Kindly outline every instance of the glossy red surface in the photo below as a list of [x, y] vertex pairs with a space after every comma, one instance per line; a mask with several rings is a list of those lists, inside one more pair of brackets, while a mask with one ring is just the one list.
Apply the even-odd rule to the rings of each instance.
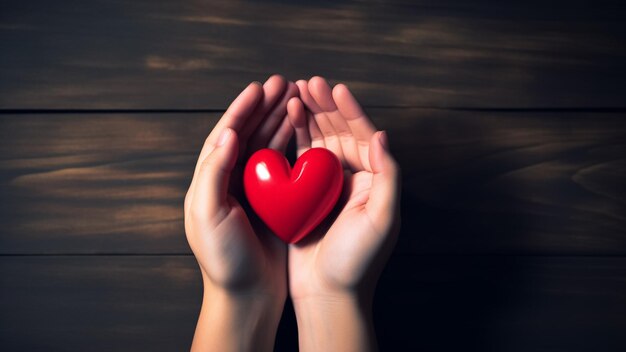
[[341, 163], [331, 151], [323, 148], [312, 148], [301, 155], [292, 169], [284, 156], [275, 150], [269, 149], [262, 149], [253, 154], [247, 162], [244, 172], [244, 189], [250, 205], [267, 226], [280, 238], [287, 243], [295, 243], [299, 241], [312, 231], [330, 212], [340, 196], [343, 184], [343, 171]]

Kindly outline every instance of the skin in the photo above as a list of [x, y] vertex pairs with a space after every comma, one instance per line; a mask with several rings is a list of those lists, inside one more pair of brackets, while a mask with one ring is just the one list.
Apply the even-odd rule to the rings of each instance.
[[287, 293], [286, 274], [286, 246], [261, 224], [251, 222], [238, 199], [241, 195], [241, 169], [246, 158], [259, 148], [268, 147], [283, 151], [293, 133], [286, 116], [286, 105], [289, 99], [297, 95], [297, 87], [280, 76], [272, 76], [263, 84], [251, 83], [233, 102], [207, 138], [201, 151], [191, 184], [185, 199], [185, 229], [188, 242], [200, 266], [204, 285], [203, 302], [192, 345], [192, 351], [271, 351]]
[[376, 282], [396, 241], [399, 223], [399, 168], [388, 150], [386, 134], [376, 129], [346, 86], [339, 84], [332, 89], [322, 77], [314, 77], [308, 81], [297, 81], [300, 97], [291, 99], [288, 104], [288, 114], [295, 131], [299, 156], [311, 147], [329, 148], [344, 164], [345, 179], [344, 190], [336, 213], [304, 240], [288, 247], [288, 260], [289, 290], [294, 304], [298, 325], [300, 351], [369, 351], [377, 349], [371, 313], [371, 306]]
[[[208, 137], [200, 154], [185, 202], [185, 228], [188, 241], [199, 263], [204, 283], [204, 298], [192, 346], [192, 351], [272, 351], [277, 328], [288, 290], [294, 303], [298, 323], [300, 351], [369, 351], [377, 349], [371, 315], [371, 305], [376, 282], [395, 243], [398, 231], [399, 175], [398, 166], [388, 151], [386, 134], [376, 130], [345, 85], [337, 85], [332, 89], [323, 78], [317, 77], [294, 84], [279, 76], [271, 76], [264, 85], [252, 82], [234, 101]], [[344, 165], [345, 177], [344, 191], [334, 213], [309, 236], [297, 244], [286, 246], [253, 217], [249, 217], [238, 199], [242, 199], [241, 184], [242, 167], [249, 156], [258, 149], [269, 147], [283, 152], [295, 131], [298, 155], [313, 147], [327, 148], [337, 155]]]

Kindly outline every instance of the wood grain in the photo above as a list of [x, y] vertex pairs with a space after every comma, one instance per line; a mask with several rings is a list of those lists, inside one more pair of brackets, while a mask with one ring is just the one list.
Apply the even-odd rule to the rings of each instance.
[[182, 206], [185, 192], [190, 183], [196, 158], [218, 115], [155, 115], [102, 115], [74, 116], [39, 115], [35, 116], [2, 117], [2, 198], [2, 218], [7, 224], [1, 237], [2, 248], [9, 252], [102, 252], [189, 252], [182, 226]]
[[[273, 1], [217, 0], [24, 1], [10, 0], [0, 2], [0, 327], [0, 350], [179, 351], [189, 349], [201, 300], [201, 278], [184, 236], [182, 204], [201, 145], [223, 110], [246, 83], [280, 73], [293, 80], [319, 74], [351, 86], [380, 129], [386, 129], [403, 174], [402, 230], [399, 242], [379, 284], [373, 310], [381, 351], [625, 351], [626, 347], [626, 121], [624, 100], [626, 76], [626, 8], [621, 1], [538, 1], [510, 2], [445, 0], [439, 1]], [[298, 349], [294, 312], [288, 304], [279, 329], [276, 352]], [[54, 108], [63, 113], [31, 113]]]
[[160, 257], [97, 257], [4, 257], [0, 259], [1, 282], [0, 303], [3, 313], [0, 318], [0, 343], [5, 350], [52, 350], [75, 351], [82, 350], [119, 351], [156, 350], [165, 351], [189, 350], [202, 297], [202, 286], [200, 273], [193, 257], [164, 258]]
[[[626, 258], [567, 257], [435, 256], [395, 256], [383, 274], [375, 301], [375, 321], [382, 351], [414, 350], [435, 351], [449, 350], [550, 351], [620, 351], [626, 347], [623, 330], [626, 325], [626, 281]], [[201, 278], [193, 256], [151, 256], [7, 257], [0, 257], [0, 343], [5, 350], [64, 350], [121, 351], [178, 351], [188, 349], [201, 301]], [[289, 308], [282, 321], [276, 351], [295, 351], [295, 321]]]
[[[401, 253], [545, 254], [622, 255], [626, 253], [626, 194], [623, 181], [626, 177], [626, 121], [621, 113], [533, 113], [460, 111], [417, 109], [369, 109], [370, 114], [379, 128], [388, 130], [392, 147], [403, 170], [403, 227], [397, 251]], [[189, 253], [183, 230], [182, 203], [202, 142], [218, 118], [217, 114], [61, 114], [0, 116], [0, 220], [3, 224], [0, 253]]]
[[566, 0], [510, 2], [444, 0], [436, 2], [422, 1], [259, 2], [222, 0], [208, 2], [193, 0], [172, 2], [147, 0], [105, 1], [11, 1], [0, 4], [0, 39], [5, 49], [0, 52], [0, 109], [148, 108], [156, 109], [185, 108], [225, 108], [242, 85], [253, 80], [263, 80], [273, 73], [282, 73], [293, 80], [319, 74], [350, 84], [366, 105], [446, 107], [622, 107], [626, 77], [626, 32], [623, 25], [626, 11], [621, 1], [573, 2]]
[[376, 299], [375, 319], [382, 350], [441, 351], [469, 350], [474, 351], [619, 351], [626, 348], [626, 337], [622, 334], [626, 324], [626, 306], [622, 304], [626, 298], [626, 262], [624, 257], [564, 257], [492, 256], [484, 257], [462, 256], [399, 256], [392, 259], [380, 283]]
[[396, 153], [403, 166], [404, 185], [403, 204], [404, 247], [423, 253], [473, 253], [610, 254], [624, 254], [626, 249], [626, 195], [624, 187], [626, 156], [626, 125], [623, 114], [573, 113], [459, 112], [415, 110], [411, 112], [386, 112], [386, 118], [378, 123], [379, 127], [389, 129]]

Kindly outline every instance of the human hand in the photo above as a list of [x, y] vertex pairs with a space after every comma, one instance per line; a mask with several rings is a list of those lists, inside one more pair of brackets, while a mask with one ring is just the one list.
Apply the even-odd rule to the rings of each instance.
[[204, 300], [192, 346], [192, 350], [251, 350], [253, 345], [256, 350], [271, 350], [286, 296], [286, 249], [284, 244], [261, 225], [251, 223], [237, 198], [241, 196], [241, 184], [242, 166], [250, 154], [259, 149], [269, 147], [283, 151], [292, 135], [292, 129], [286, 117], [286, 105], [289, 99], [297, 95], [297, 87], [280, 76], [271, 76], [263, 86], [258, 83], [251, 83], [233, 102], [207, 138], [201, 151], [190, 187], [185, 198], [185, 230], [188, 242], [200, 266], [204, 285]]
[[376, 348], [371, 317], [371, 302], [378, 277], [395, 243], [399, 226], [399, 172], [397, 164], [388, 150], [386, 133], [376, 130], [346, 86], [339, 84], [332, 89], [322, 77], [313, 77], [309, 82], [297, 81], [301, 98], [292, 98], [288, 104], [288, 114], [295, 131], [298, 149], [298, 156], [311, 147], [322, 147], [330, 150], [343, 162], [345, 173], [344, 189], [338, 205], [340, 209], [336, 217], [331, 217], [314, 232], [297, 244], [289, 245], [288, 255], [289, 289], [295, 308], [300, 334], [300, 350], [320, 350], [365, 351]]

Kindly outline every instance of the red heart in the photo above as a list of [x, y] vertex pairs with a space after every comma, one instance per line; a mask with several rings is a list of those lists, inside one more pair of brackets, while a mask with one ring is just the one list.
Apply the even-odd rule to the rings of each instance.
[[247, 198], [252, 208], [262, 220], [279, 238], [288, 243], [295, 243], [299, 241], [314, 229], [330, 212], [339, 198], [343, 184], [343, 171], [341, 163], [333, 153], [323, 148], [311, 148], [300, 156], [292, 169], [284, 156], [275, 150], [269, 149], [262, 149], [253, 154], [247, 162], [244, 172], [244, 187]]

